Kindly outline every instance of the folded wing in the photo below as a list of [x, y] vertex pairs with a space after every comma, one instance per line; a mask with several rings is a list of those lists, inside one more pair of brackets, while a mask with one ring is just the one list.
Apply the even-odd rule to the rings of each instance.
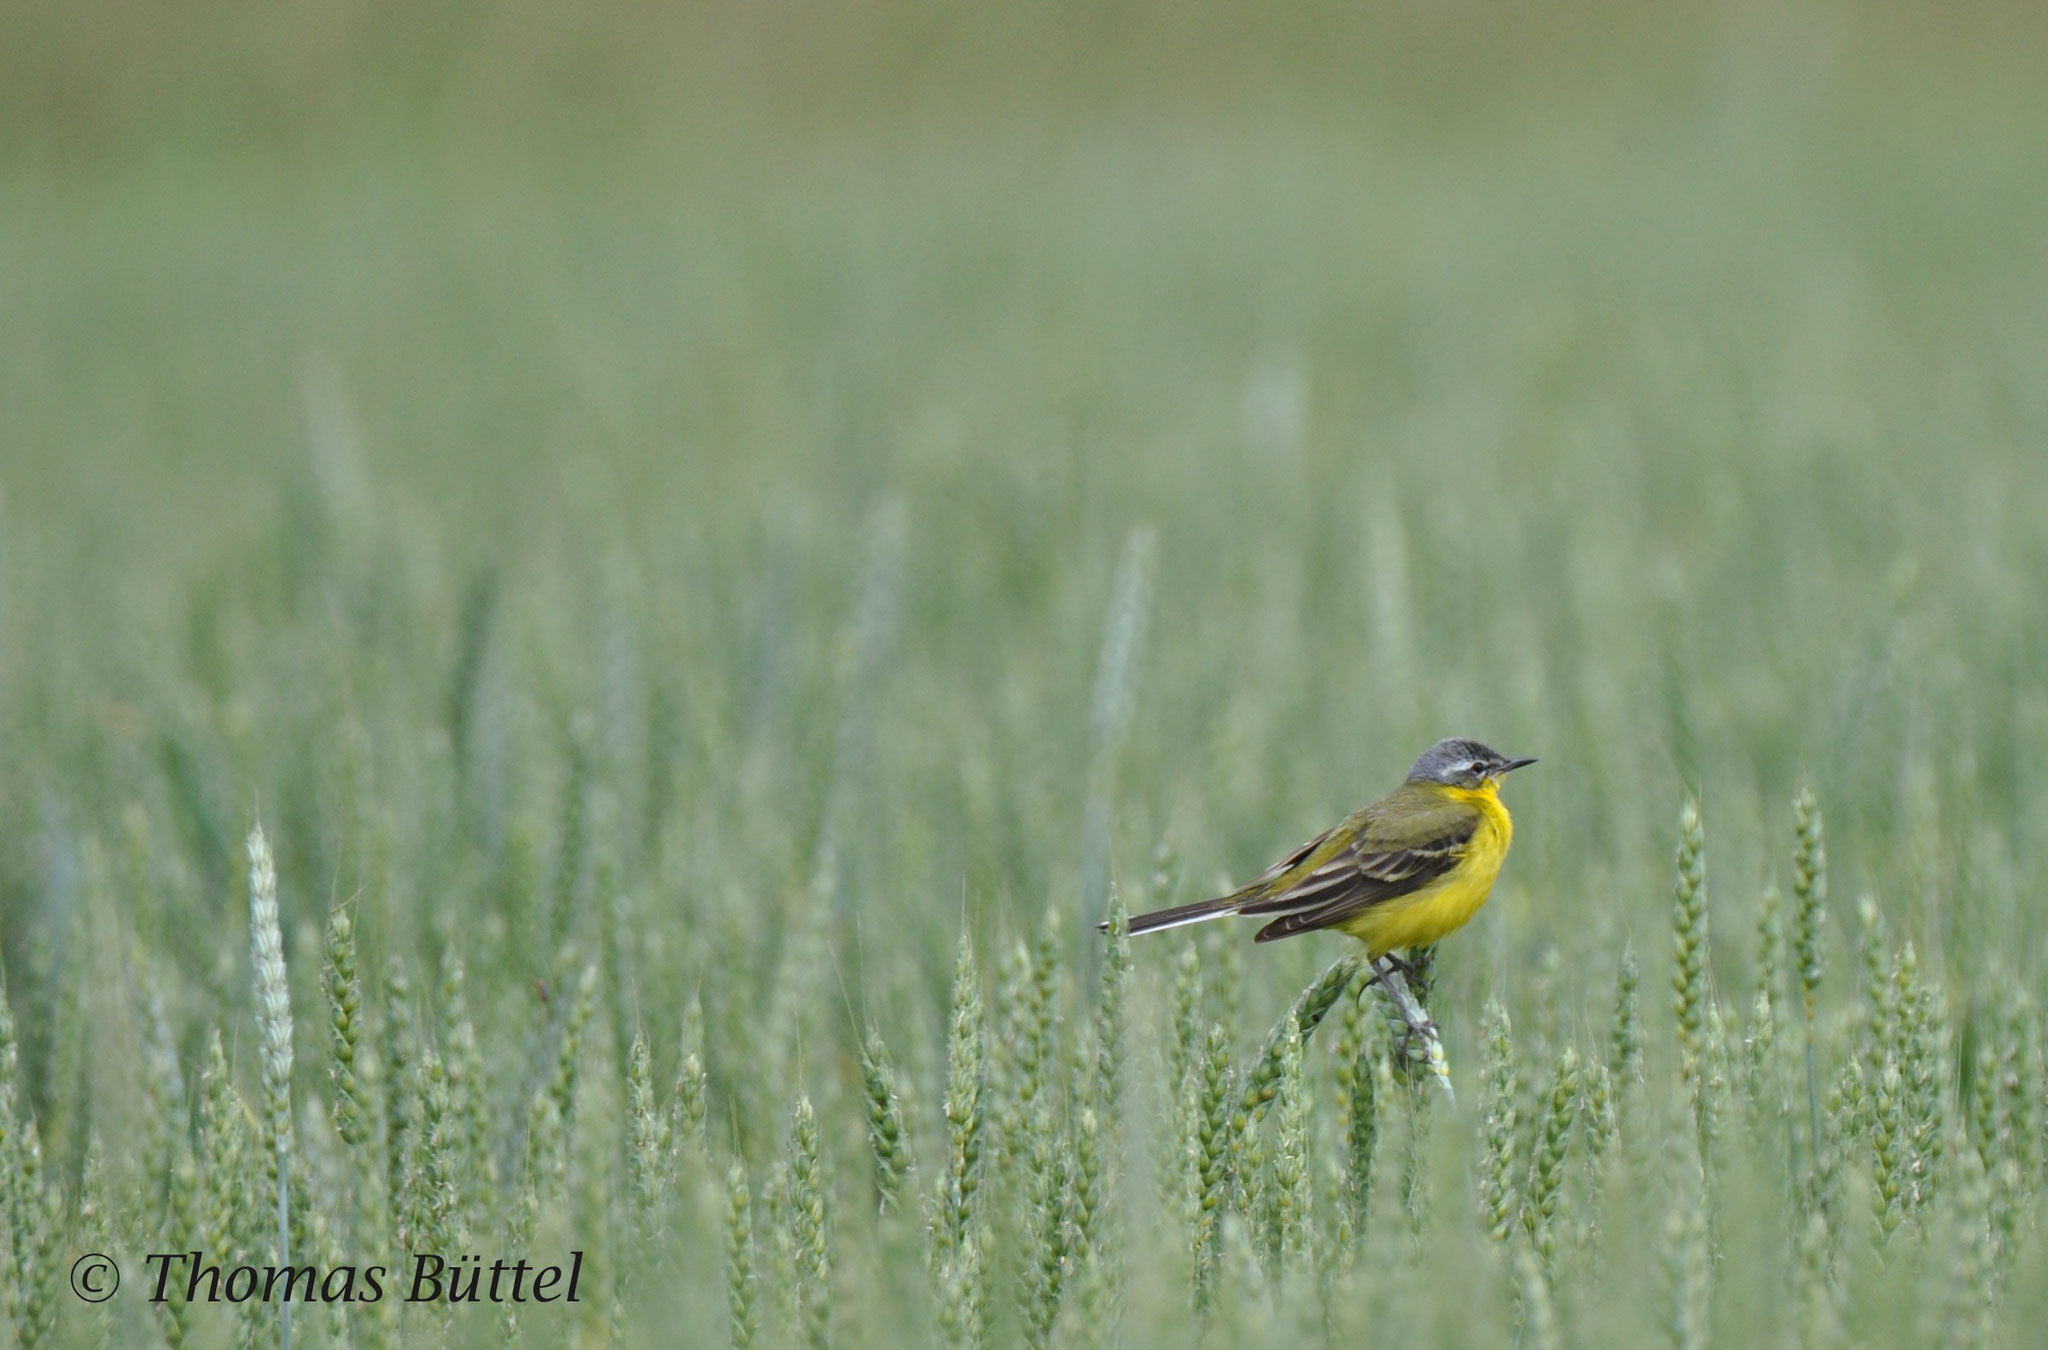
[[1456, 803], [1388, 821], [1370, 821], [1347, 845], [1319, 858], [1312, 848], [1274, 872], [1262, 892], [1254, 890], [1237, 905], [1236, 913], [1280, 915], [1256, 934], [1255, 941], [1263, 942], [1338, 925], [1367, 909], [1422, 890], [1440, 881], [1456, 868], [1480, 822], [1477, 812]]

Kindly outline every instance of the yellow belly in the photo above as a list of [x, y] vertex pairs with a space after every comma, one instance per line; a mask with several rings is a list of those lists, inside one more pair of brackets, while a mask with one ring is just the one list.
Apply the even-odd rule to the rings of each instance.
[[1512, 837], [1512, 822], [1491, 789], [1465, 794], [1482, 808], [1482, 819], [1457, 867], [1437, 883], [1420, 891], [1378, 904], [1340, 925], [1343, 931], [1365, 943], [1374, 961], [1390, 951], [1432, 943], [1464, 926], [1487, 900]]

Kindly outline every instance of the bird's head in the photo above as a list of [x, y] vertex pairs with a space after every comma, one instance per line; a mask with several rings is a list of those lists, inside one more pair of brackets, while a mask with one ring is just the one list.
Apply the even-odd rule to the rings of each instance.
[[1467, 789], [1478, 789], [1507, 772], [1537, 762], [1532, 758], [1509, 758], [1481, 743], [1464, 739], [1446, 739], [1435, 744], [1415, 761], [1407, 776], [1408, 782], [1427, 782]]

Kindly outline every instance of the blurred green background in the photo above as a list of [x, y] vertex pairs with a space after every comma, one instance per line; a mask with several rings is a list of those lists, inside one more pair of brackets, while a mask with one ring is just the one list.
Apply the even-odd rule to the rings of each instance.
[[[586, 899], [610, 880], [636, 894], [619, 1013], [667, 1029], [704, 970], [730, 963], [772, 1004], [794, 900], [825, 876], [839, 977], [936, 1053], [954, 935], [1026, 931], [1049, 900], [1092, 919], [1109, 875], [1142, 894], [1164, 840], [1184, 893], [1248, 874], [1391, 783], [1432, 739], [1468, 734], [1543, 763], [1509, 785], [1521, 831], [1495, 903], [1447, 952], [1439, 1013], [1463, 1062], [1479, 997], [1525, 998], [1527, 968], [1554, 948], [1586, 1008], [1603, 1007], [1622, 942], [1661, 952], [1678, 802], [1703, 798], [1726, 980], [1748, 969], [1753, 897], [1785, 868], [1794, 787], [1810, 782], [1829, 813], [1838, 914], [1867, 890], [1950, 978], [1960, 1020], [1993, 961], [2039, 985], [2048, 803], [2048, 22], [2025, 4], [949, 4], [220, 4], [43, 5], [0, 7], [0, 755], [0, 938], [37, 1102], [64, 1100], [50, 1073], [83, 893], [137, 887], [118, 924], [157, 952], [189, 1048], [211, 1008], [244, 1004], [238, 838], [259, 813], [280, 843], [289, 948], [309, 1016], [327, 899], [361, 892], [365, 948], [431, 954], [458, 940], [510, 1016], [562, 941], [609, 942]], [[1247, 954], [1258, 1028], [1331, 945]]]
[[[1678, 794], [1701, 789], [1725, 838], [1776, 837], [1794, 778], [1810, 777], [1853, 840], [1838, 860], [1898, 902], [1980, 903], [2040, 874], [2048, 723], [2043, 623], [2048, 215], [2047, 29], [2022, 6], [1509, 6], [949, 5], [247, 6], [9, 7], [0, 60], [0, 480], [6, 496], [5, 681], [13, 819], [31, 822], [88, 761], [110, 766], [82, 812], [142, 787], [103, 757], [171, 722], [200, 766], [217, 756], [244, 662], [303, 662], [290, 697], [385, 698], [273, 638], [292, 620], [416, 694], [388, 731], [408, 744], [445, 721], [464, 595], [489, 593], [568, 703], [587, 704], [607, 604], [636, 629], [629, 704], [669, 695], [682, 741], [770, 747], [762, 829], [806, 834], [833, 725], [828, 648], [855, 586], [862, 520], [901, 508], [900, 615], [881, 662], [864, 848], [921, 821], [938, 895], [967, 875], [1030, 904], [1078, 867], [1067, 789], [1095, 754], [1087, 711], [1114, 565], [1128, 531], [1156, 530], [1146, 643], [1116, 791], [1125, 866], [1173, 825], [1202, 874], [1240, 873], [1388, 780], [1438, 734], [1474, 734], [1546, 760], [1516, 791], [1530, 815], [1511, 882], [1607, 919], [1662, 854]], [[229, 817], [286, 788], [224, 766], [206, 785]]]

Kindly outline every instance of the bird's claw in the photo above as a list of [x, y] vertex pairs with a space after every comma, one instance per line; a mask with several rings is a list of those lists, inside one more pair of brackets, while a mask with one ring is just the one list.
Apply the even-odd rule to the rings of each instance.
[[1404, 981], [1415, 973], [1416, 967], [1407, 959], [1387, 953], [1370, 963], [1368, 968], [1370, 973], [1360, 988], [1360, 995], [1377, 983], [1383, 985], [1390, 975], [1399, 975]]

